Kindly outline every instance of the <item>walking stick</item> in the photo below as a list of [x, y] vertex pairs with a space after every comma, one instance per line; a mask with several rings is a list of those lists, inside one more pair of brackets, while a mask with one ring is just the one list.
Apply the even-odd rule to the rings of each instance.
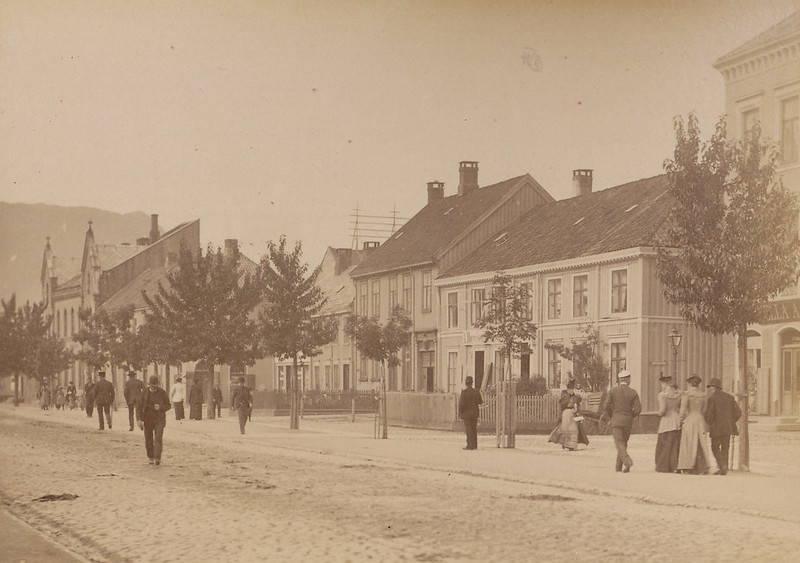
[[729, 466], [730, 470], [733, 470], [734, 463], [735, 457], [735, 443], [736, 435], [732, 435], [731, 438], [731, 443], [729, 461]]

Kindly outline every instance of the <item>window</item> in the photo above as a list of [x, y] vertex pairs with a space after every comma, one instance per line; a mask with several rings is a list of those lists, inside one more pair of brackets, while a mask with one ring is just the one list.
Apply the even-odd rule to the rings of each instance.
[[472, 297], [470, 308], [471, 312], [471, 321], [473, 325], [484, 316], [485, 298], [485, 289], [472, 289], [471, 293]]
[[800, 152], [799, 148], [800, 140], [800, 95], [781, 101], [781, 145], [782, 161], [785, 163], [794, 163], [800, 160]]
[[626, 343], [622, 342], [615, 343], [611, 343], [611, 360], [610, 362], [612, 381], [620, 371], [626, 369]]
[[431, 301], [432, 293], [432, 275], [431, 271], [427, 270], [422, 272], [422, 310], [427, 312], [432, 310], [432, 305]]
[[582, 317], [587, 315], [588, 303], [588, 275], [581, 275], [573, 277], [573, 317]]
[[448, 328], [453, 328], [458, 326], [458, 295], [455, 291], [451, 293], [448, 293], [448, 304], [447, 308], [448, 316]]
[[525, 320], [533, 320], [533, 311], [532, 307], [533, 299], [533, 284], [530, 282], [523, 282], [520, 286], [523, 291], [523, 307], [525, 314]]
[[372, 299], [372, 316], [376, 317], [380, 317], [381, 312], [380, 309], [380, 280], [376, 279], [371, 281]]
[[548, 383], [551, 388], [559, 388], [561, 385], [561, 357], [557, 349], [551, 348], [547, 348]]
[[402, 281], [402, 306], [405, 310], [405, 311], [411, 313], [413, 305], [412, 296], [413, 296], [412, 289], [412, 279], [411, 274], [403, 274]]
[[616, 270], [612, 272], [612, 286], [611, 309], [613, 313], [627, 312], [627, 270]]
[[548, 319], [558, 319], [561, 315], [561, 279], [552, 279], [548, 281]]
[[336, 363], [333, 367], [334, 374], [333, 376], [335, 388], [336, 390], [340, 390], [341, 388], [340, 371], [340, 365]]
[[754, 108], [742, 112], [742, 134], [752, 129], [755, 124], [759, 121], [759, 108]]
[[457, 392], [459, 383], [457, 380], [458, 354], [457, 352], [448, 352], [448, 390], [451, 392]]
[[521, 354], [520, 359], [520, 377], [523, 379], [530, 379], [530, 351], [526, 351]]
[[330, 390], [332, 389], [331, 370], [331, 365], [326, 363], [324, 371], [325, 375], [325, 389]]
[[389, 313], [393, 312], [398, 305], [398, 276], [393, 276], [389, 278]]
[[359, 293], [358, 314], [362, 316], [369, 316], [368, 305], [367, 282], [365, 281], [359, 284]]

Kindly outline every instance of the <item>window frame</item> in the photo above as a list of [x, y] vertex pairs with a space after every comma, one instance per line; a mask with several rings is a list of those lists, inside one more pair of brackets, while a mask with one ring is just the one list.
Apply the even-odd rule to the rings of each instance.
[[551, 278], [547, 280], [547, 296], [548, 318], [552, 320], [561, 318], [563, 306], [563, 283], [562, 278]]
[[[572, 293], [572, 316], [576, 318], [588, 316], [589, 300], [589, 275], [585, 273], [574, 275], [572, 280], [573, 284]], [[578, 280], [585, 281], [585, 285], [579, 287]]]
[[[611, 313], [626, 313], [628, 310], [627, 304], [628, 272], [628, 268], [619, 268], [611, 271]], [[615, 274], [620, 274], [620, 273], [624, 274], [624, 283], [620, 283], [617, 279], [615, 282]]]

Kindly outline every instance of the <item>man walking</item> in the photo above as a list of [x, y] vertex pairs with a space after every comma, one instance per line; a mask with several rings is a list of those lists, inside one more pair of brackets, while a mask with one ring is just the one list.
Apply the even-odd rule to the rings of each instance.
[[185, 418], [184, 405], [184, 401], [186, 397], [186, 389], [181, 377], [179, 375], [171, 388], [170, 394], [170, 398], [175, 410], [175, 420], [179, 421]]
[[150, 464], [160, 465], [163, 447], [163, 434], [166, 423], [166, 411], [171, 408], [170, 400], [165, 390], [158, 385], [158, 377], [154, 375], [149, 377], [149, 384], [142, 394], [140, 400], [138, 412], [139, 418], [139, 425], [144, 431], [146, 452]]
[[245, 434], [245, 426], [250, 414], [252, 407], [252, 395], [250, 390], [245, 384], [245, 376], [239, 376], [239, 385], [234, 391], [232, 402], [233, 408], [237, 410], [241, 434]]
[[194, 383], [190, 389], [189, 394], [190, 415], [189, 416], [190, 420], [202, 420], [202, 405], [204, 401], [204, 396], [201, 383], [199, 378], [195, 378]]
[[104, 430], [104, 414], [107, 421], [109, 430], [112, 428], [111, 406], [114, 402], [115, 398], [115, 391], [112, 383], [106, 380], [106, 375], [105, 371], [98, 371], [98, 380], [94, 387], [94, 401], [97, 409], [99, 424], [99, 430]]
[[721, 382], [719, 378], [712, 378], [707, 387], [712, 392], [707, 400], [704, 416], [709, 426], [709, 432], [711, 439], [711, 449], [719, 468], [714, 474], [727, 475], [728, 465], [730, 441], [730, 436], [738, 434], [736, 423], [741, 416], [741, 410], [733, 396], [723, 391]]
[[466, 446], [462, 449], [469, 450], [477, 450], [477, 425], [479, 414], [479, 405], [483, 403], [480, 392], [472, 387], [473, 383], [473, 379], [470, 375], [465, 378], [465, 384], [466, 388], [461, 392], [459, 400], [459, 417], [463, 418], [466, 436]]
[[124, 396], [128, 408], [129, 416], [129, 431], [134, 431], [135, 411], [138, 405], [141, 395], [144, 389], [144, 385], [142, 381], [137, 379], [135, 370], [128, 373], [128, 380], [125, 385], [124, 392]]
[[607, 395], [601, 418], [609, 417], [612, 434], [617, 452], [615, 469], [625, 473], [629, 472], [633, 462], [627, 451], [628, 442], [634, 418], [641, 413], [641, 403], [637, 392], [630, 388], [631, 373], [627, 370], [621, 370], [617, 376], [619, 385], [611, 389]]

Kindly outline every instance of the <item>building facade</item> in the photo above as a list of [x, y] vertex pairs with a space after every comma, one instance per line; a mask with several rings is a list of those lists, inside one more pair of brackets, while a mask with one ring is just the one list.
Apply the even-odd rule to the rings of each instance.
[[[776, 143], [781, 151], [778, 172], [785, 187], [800, 197], [800, 11], [795, 13], [719, 59], [713, 64], [724, 79], [729, 134], [738, 139], [756, 122], [760, 123], [763, 137]], [[769, 415], [800, 415], [800, 285], [788, 289], [769, 305], [766, 322], [749, 327], [747, 349], [748, 369], [752, 375], [751, 406], [755, 413]], [[735, 349], [736, 344], [731, 340], [727, 342], [725, 356], [730, 358], [729, 370], [738, 373], [738, 359]]]
[[[387, 373], [387, 390], [392, 391], [446, 391], [437, 369], [439, 313], [441, 307], [440, 296], [434, 289], [434, 281], [441, 272], [453, 265], [532, 208], [552, 202], [553, 198], [528, 174], [483, 187], [478, 186], [478, 162], [462, 161], [459, 166], [459, 185], [457, 194], [444, 197], [444, 182], [434, 181], [427, 184], [428, 203], [383, 244], [368, 255], [351, 273], [355, 286], [355, 315], [377, 318], [383, 324], [397, 305], [402, 307], [411, 319], [411, 342], [401, 353], [401, 364]], [[380, 377], [380, 365], [356, 355], [355, 372], [359, 388], [376, 387]]]
[[[511, 378], [544, 377], [550, 389], [563, 388], [573, 367], [550, 344], [570, 345], [585, 337], [585, 328], [596, 330], [599, 340], [598, 354], [609, 369], [609, 385], [622, 368], [632, 372], [632, 386], [640, 392], [644, 410], [657, 410], [658, 376], [663, 373], [676, 374], [681, 381], [694, 372], [704, 378], [723, 377], [721, 338], [712, 336], [682, 321], [677, 308], [667, 303], [656, 275], [655, 239], [671, 207], [666, 175], [647, 179], [591, 193], [591, 171], [575, 170], [576, 196], [529, 212], [444, 273], [434, 282], [443, 308], [439, 311], [439, 365], [445, 367], [438, 386], [454, 393], [462, 388], [465, 376], [473, 376], [477, 386], [491, 386], [497, 379], [502, 363], [497, 344], [483, 341], [482, 331], [473, 325], [484, 312], [492, 289], [492, 278], [499, 272], [511, 277], [515, 284], [528, 284], [530, 318], [537, 325], [537, 334], [528, 352], [512, 362]], [[672, 348], [669, 336], [674, 329], [682, 336], [678, 350]]]

